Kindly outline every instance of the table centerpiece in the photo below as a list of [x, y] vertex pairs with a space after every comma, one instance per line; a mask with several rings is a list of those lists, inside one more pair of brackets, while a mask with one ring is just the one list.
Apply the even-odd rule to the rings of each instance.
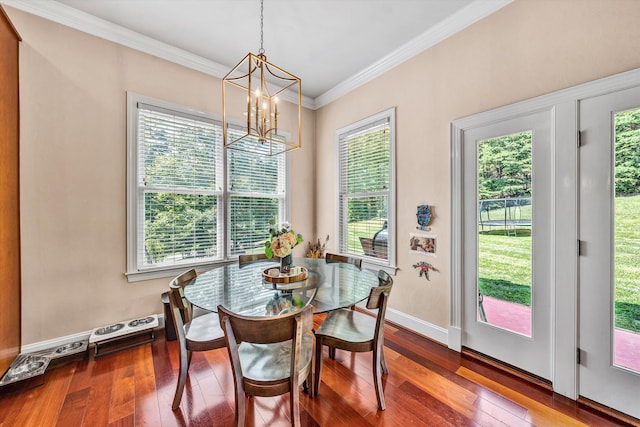
[[296, 234], [294, 230], [292, 230], [290, 224], [286, 223], [278, 225], [272, 220], [269, 227], [270, 238], [265, 241], [265, 255], [270, 259], [274, 257], [274, 256], [280, 258], [280, 273], [290, 273], [292, 261], [292, 251], [294, 247], [303, 242], [303, 238], [301, 234]]

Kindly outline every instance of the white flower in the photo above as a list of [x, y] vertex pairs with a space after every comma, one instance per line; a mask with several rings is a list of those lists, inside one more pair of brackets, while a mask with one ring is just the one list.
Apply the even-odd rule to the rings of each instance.
[[277, 257], [282, 258], [290, 254], [292, 250], [292, 246], [287, 238], [278, 237], [273, 239], [271, 246], [273, 253]]
[[271, 236], [268, 240], [265, 241], [265, 253], [269, 259], [273, 257], [273, 256], [281, 258], [291, 254], [293, 248], [303, 241], [301, 234], [296, 234], [291, 228], [290, 224], [285, 222], [277, 226], [274, 221], [270, 221], [270, 225], [269, 232]]

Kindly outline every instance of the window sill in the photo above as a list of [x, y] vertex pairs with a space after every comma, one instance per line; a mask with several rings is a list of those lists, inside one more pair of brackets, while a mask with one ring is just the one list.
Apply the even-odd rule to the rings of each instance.
[[208, 270], [221, 265], [238, 261], [236, 259], [196, 264], [187, 264], [176, 266], [153, 269], [131, 272], [124, 273], [129, 283], [164, 278], [172, 278], [192, 268], [196, 269], [198, 273]]
[[381, 263], [373, 261], [363, 258], [362, 263], [362, 267], [376, 272], [380, 270], [385, 270], [389, 275], [395, 276], [397, 272], [398, 268], [397, 266], [393, 266], [385, 263]]

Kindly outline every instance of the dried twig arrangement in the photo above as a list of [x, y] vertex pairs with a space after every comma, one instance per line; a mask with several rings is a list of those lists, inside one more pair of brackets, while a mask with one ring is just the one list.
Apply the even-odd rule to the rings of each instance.
[[309, 241], [307, 249], [306, 257], [311, 258], [324, 258], [326, 245], [329, 239], [329, 235], [327, 235], [323, 243], [321, 243], [319, 237], [316, 242]]

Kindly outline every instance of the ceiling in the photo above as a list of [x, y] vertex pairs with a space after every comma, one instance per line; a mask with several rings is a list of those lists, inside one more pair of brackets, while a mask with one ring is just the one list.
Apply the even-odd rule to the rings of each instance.
[[[307, 107], [316, 108], [325, 104], [508, 4], [512, 0], [264, 0], [264, 49], [269, 61], [300, 77]], [[221, 77], [249, 52], [258, 53], [260, 46], [260, 0], [0, 0], [0, 2], [79, 29]]]

